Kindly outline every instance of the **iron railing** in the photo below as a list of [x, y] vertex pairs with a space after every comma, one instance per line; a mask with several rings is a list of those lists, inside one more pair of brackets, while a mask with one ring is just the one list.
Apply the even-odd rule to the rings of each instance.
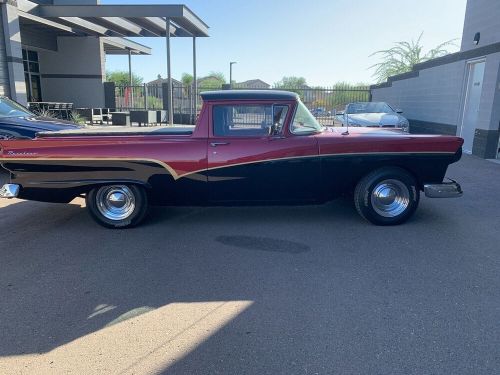
[[[276, 89], [294, 92], [298, 94], [303, 102], [322, 125], [336, 125], [335, 116], [336, 111], [343, 110], [348, 103], [362, 101], [371, 101], [370, 88], [365, 86], [337, 85], [333, 87], [310, 87], [306, 86], [294, 87], [245, 87], [234, 85], [233, 89]], [[167, 109], [165, 97], [167, 93], [166, 85], [150, 84], [131, 86], [115, 85], [115, 101], [117, 109], [122, 110]], [[193, 85], [183, 85], [173, 84], [173, 111], [175, 117], [184, 119], [189, 117], [193, 122], [201, 108], [202, 102], [200, 94], [205, 91], [218, 90], [222, 89], [222, 85], [199, 85], [196, 94]], [[195, 94], [197, 97], [197, 108], [194, 108]]]

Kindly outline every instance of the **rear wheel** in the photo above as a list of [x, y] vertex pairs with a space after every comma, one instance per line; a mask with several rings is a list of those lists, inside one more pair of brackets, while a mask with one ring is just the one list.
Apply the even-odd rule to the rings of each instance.
[[365, 177], [357, 184], [354, 194], [354, 199], [357, 211], [362, 217], [376, 225], [396, 225], [405, 222], [415, 211], [418, 206], [420, 194], [418, 186], [414, 177], [406, 171], [400, 168], [393, 167], [377, 169]]
[[147, 214], [148, 206], [147, 195], [142, 187], [134, 185], [118, 185], [108, 185], [95, 188], [88, 193], [86, 197], [86, 201], [87, 207], [92, 218], [101, 225], [110, 228], [127, 228], [135, 226], [142, 222]]

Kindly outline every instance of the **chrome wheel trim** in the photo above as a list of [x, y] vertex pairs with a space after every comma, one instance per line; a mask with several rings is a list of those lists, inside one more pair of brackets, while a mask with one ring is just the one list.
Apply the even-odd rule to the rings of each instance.
[[406, 185], [401, 181], [393, 179], [388, 179], [380, 182], [374, 187], [371, 196], [371, 204], [376, 213], [384, 217], [390, 218], [398, 216], [404, 212], [410, 206], [410, 193]]
[[126, 219], [131, 216], [135, 209], [136, 205], [136, 200], [134, 195], [130, 188], [125, 185], [113, 185], [111, 186], [104, 186], [99, 189], [96, 194], [96, 202], [98, 210], [105, 218], [115, 221], [120, 221]]

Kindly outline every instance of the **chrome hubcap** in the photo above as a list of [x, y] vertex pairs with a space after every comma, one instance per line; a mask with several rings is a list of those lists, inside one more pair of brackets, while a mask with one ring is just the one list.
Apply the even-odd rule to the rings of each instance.
[[135, 197], [131, 190], [126, 185], [115, 185], [113, 186], [106, 186], [99, 189], [96, 195], [97, 208], [102, 215], [108, 219], [117, 221], [126, 219], [135, 211]]
[[398, 180], [389, 179], [379, 182], [375, 187], [371, 195], [371, 203], [374, 210], [380, 215], [384, 217], [395, 217], [403, 213], [408, 207], [410, 203], [410, 194], [408, 189], [405, 184]]

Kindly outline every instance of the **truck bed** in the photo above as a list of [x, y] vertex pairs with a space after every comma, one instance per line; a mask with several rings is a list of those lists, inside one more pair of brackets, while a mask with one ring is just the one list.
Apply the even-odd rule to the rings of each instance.
[[79, 129], [64, 130], [53, 132], [40, 132], [36, 134], [38, 138], [68, 137], [87, 136], [123, 136], [146, 135], [190, 135], [193, 133], [195, 126], [189, 125], [176, 125], [172, 126], [142, 127], [113, 127], [109, 126], [105, 127], [95, 127]]

